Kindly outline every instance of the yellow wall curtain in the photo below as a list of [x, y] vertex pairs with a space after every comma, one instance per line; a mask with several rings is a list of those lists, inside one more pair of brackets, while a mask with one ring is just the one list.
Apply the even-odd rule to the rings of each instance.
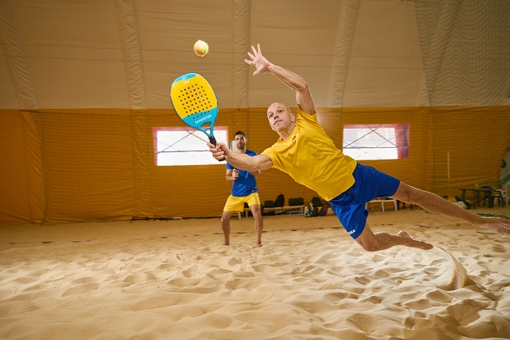
[[[0, 111], [0, 153], [2, 160], [0, 171], [0, 225], [32, 223], [182, 217], [207, 217], [220, 215], [226, 198], [230, 192], [231, 184], [225, 181], [225, 164], [201, 166], [155, 166], [153, 128], [184, 125], [171, 110], [148, 110], [143, 112], [120, 110], [56, 110], [36, 112], [13, 110]], [[371, 165], [396, 177], [411, 185], [443, 195], [459, 194], [458, 187], [476, 184], [497, 185], [502, 158], [510, 143], [510, 107], [474, 107], [414, 108], [317, 109], [319, 121], [338, 147], [342, 146], [344, 124], [383, 124], [410, 123], [410, 150], [408, 159], [361, 162]], [[260, 153], [277, 140], [277, 135], [268, 125], [264, 107], [242, 110], [222, 109], [216, 126], [228, 126], [231, 139], [236, 130], [244, 130], [248, 136], [248, 148]], [[308, 202], [315, 193], [293, 182], [289, 176], [274, 169], [263, 172], [258, 182], [261, 200], [272, 200], [282, 192], [286, 198], [302, 197]], [[448, 180], [447, 153], [449, 153], [450, 178]]]

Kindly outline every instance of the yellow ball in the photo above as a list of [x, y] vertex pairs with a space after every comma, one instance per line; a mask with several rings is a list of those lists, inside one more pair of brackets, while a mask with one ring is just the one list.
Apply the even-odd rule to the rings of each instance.
[[204, 57], [208, 52], [209, 51], [209, 47], [207, 43], [201, 40], [198, 40], [194, 45], [194, 51], [196, 55], [200, 57]]
[[456, 222], [456, 226], [460, 226], [462, 224], [460, 222]]

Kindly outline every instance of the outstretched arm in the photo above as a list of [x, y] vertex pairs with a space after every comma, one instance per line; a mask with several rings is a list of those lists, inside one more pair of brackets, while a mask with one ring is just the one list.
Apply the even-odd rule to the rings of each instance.
[[217, 143], [216, 146], [208, 142], [208, 146], [210, 147], [210, 151], [215, 159], [220, 160], [224, 158], [232, 165], [236, 168], [248, 171], [254, 175], [256, 174], [260, 174], [260, 171], [269, 169], [272, 165], [272, 162], [269, 156], [262, 154], [251, 157], [243, 153], [235, 153], [228, 149], [228, 147], [223, 143]]
[[315, 114], [314, 102], [307, 82], [300, 76], [282, 67], [269, 62], [262, 54], [259, 43], [256, 48], [252, 45], [252, 52], [248, 52], [249, 59], [245, 59], [246, 63], [255, 67], [253, 75], [257, 75], [265, 73], [270, 73], [296, 92], [296, 101], [299, 108], [304, 112], [311, 114]]

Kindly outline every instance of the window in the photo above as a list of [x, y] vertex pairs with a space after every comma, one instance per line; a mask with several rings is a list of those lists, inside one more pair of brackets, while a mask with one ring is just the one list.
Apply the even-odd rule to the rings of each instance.
[[[154, 143], [156, 163], [157, 166], [172, 166], [195, 165], [220, 164], [224, 165], [213, 158], [206, 143], [210, 140], [203, 132], [185, 127], [159, 127], [153, 129]], [[224, 126], [214, 128], [214, 135], [217, 141], [225, 143], [228, 139], [228, 127]]]
[[373, 124], [363, 125], [344, 125], [344, 131], [343, 152], [357, 160], [383, 160], [408, 158], [409, 146], [409, 136], [410, 124]]

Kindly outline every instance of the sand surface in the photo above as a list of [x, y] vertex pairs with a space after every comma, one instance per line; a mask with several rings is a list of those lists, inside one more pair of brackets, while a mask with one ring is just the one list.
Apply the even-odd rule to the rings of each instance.
[[461, 221], [428, 213], [420, 209], [398, 211], [373, 212], [368, 219], [373, 231], [397, 232], [402, 229], [414, 237], [432, 243], [435, 247], [429, 251], [398, 247], [379, 252], [366, 252], [348, 236], [334, 216], [307, 218], [300, 216], [271, 216], [264, 219], [263, 247], [256, 249], [252, 218], [232, 219], [231, 246], [224, 246], [219, 219], [178, 220], [9, 226], [0, 228], [0, 339], [9, 339], [350, 339], [510, 339], [510, 237], [476, 229]]

